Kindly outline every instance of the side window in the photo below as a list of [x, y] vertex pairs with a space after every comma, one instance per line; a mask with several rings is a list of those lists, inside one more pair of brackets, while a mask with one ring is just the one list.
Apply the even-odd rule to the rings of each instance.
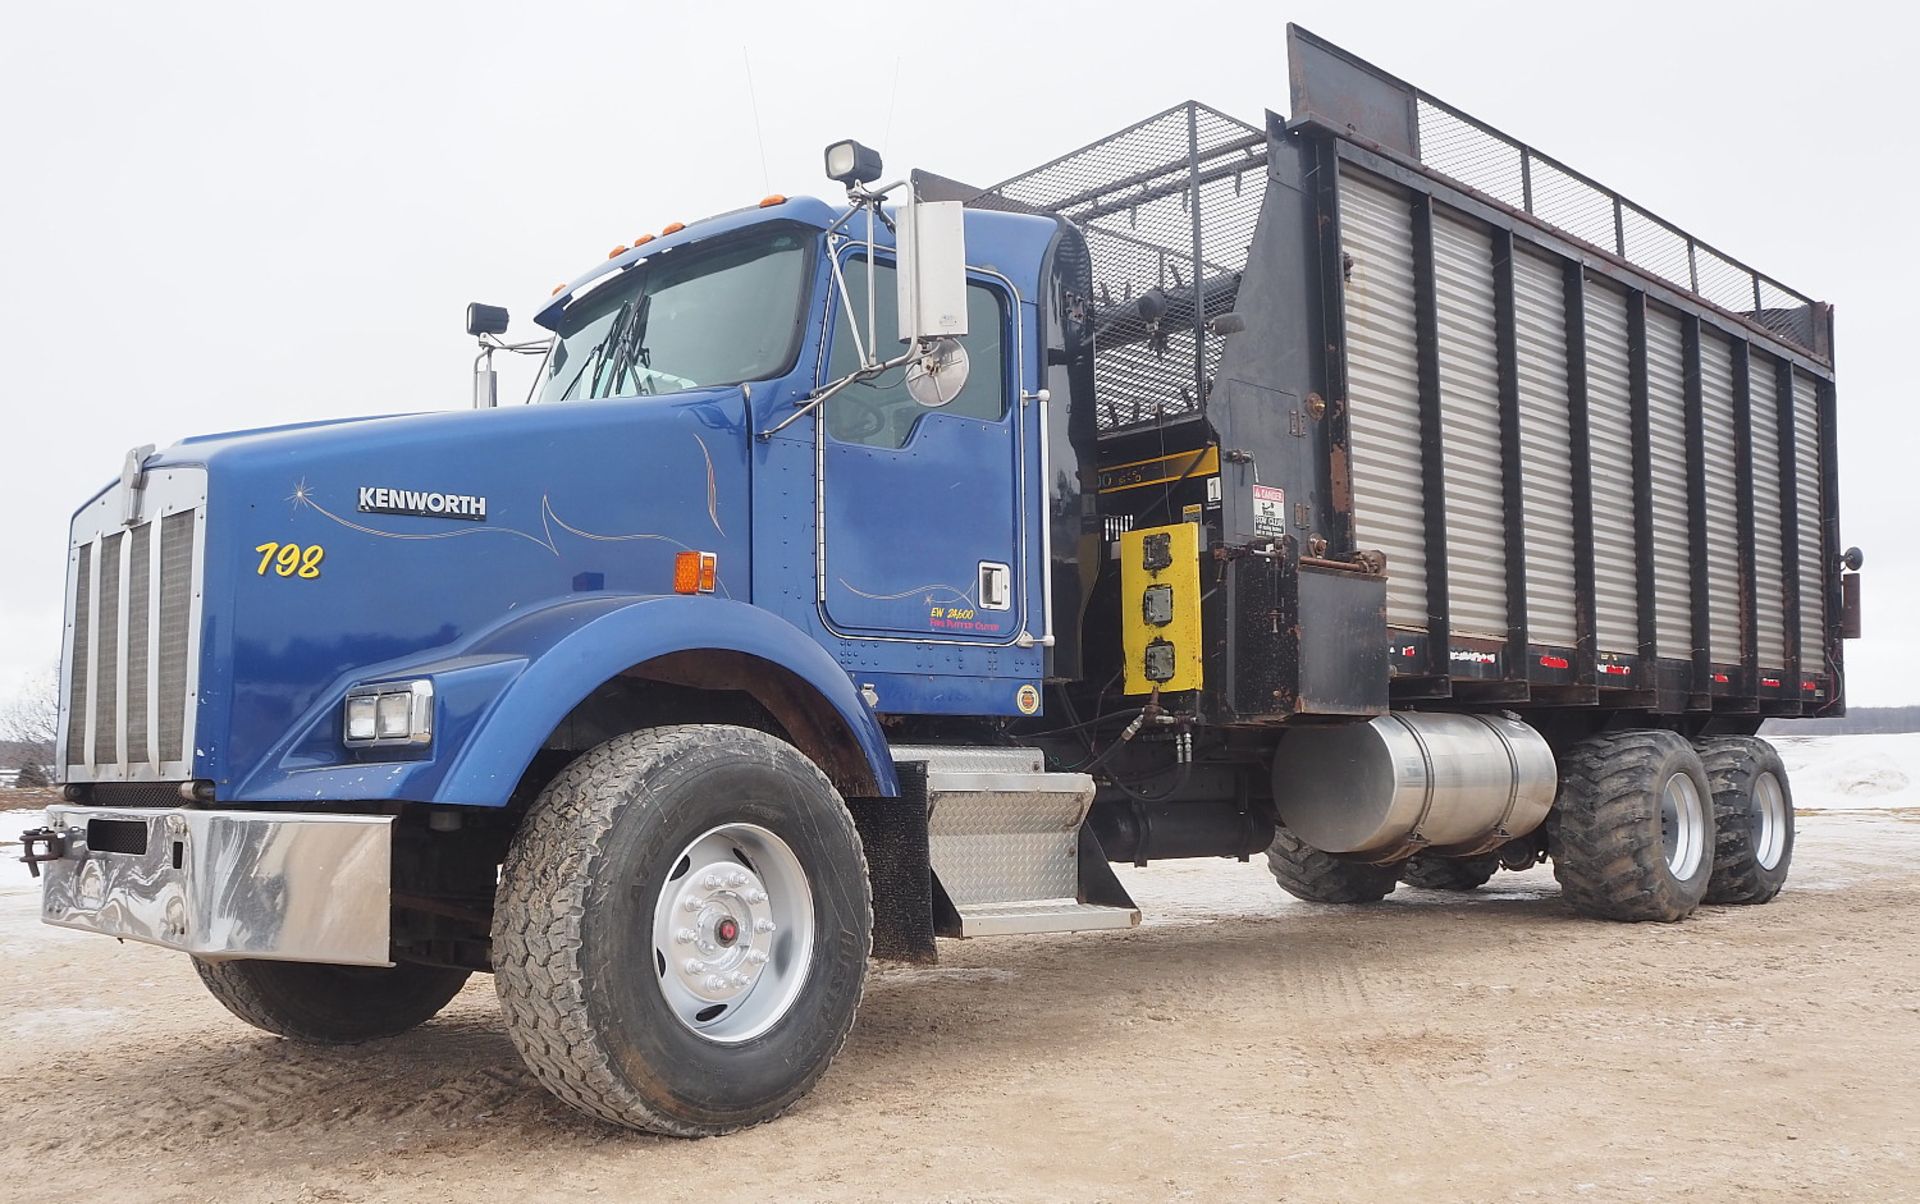
[[[955, 400], [935, 412], [917, 404], [906, 391], [903, 369], [894, 369], [873, 380], [849, 386], [824, 403], [828, 433], [838, 441], [892, 449], [904, 446], [921, 416], [936, 412], [992, 421], [1002, 418], [1007, 406], [1007, 374], [1003, 351], [1004, 316], [999, 295], [987, 285], [968, 284], [968, 334], [961, 339], [970, 359], [970, 377]], [[905, 347], [899, 342], [895, 272], [893, 265], [881, 262], [875, 275], [878, 355], [883, 359], [898, 355]], [[835, 304], [836, 321], [829, 360], [829, 380], [840, 379], [858, 368], [858, 356], [844, 306]], [[844, 274], [855, 311], [862, 310], [869, 271], [864, 258], [844, 263]]]

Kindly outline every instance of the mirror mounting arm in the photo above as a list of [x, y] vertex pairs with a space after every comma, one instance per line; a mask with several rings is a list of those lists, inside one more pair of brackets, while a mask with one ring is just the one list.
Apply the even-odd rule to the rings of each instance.
[[842, 378], [823, 387], [798, 403], [794, 412], [775, 425], [758, 433], [757, 438], [766, 441], [805, 415], [818, 408], [834, 395], [851, 385], [872, 379], [892, 369], [910, 363], [921, 351], [917, 342], [895, 359], [865, 366]]

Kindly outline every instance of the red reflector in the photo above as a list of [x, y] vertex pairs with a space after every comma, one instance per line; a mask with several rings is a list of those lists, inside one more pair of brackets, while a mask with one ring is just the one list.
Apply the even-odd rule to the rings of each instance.
[[1780, 680], [1776, 678], [1764, 677], [1761, 680], [1761, 684], [1766, 687], [1773, 688], [1779, 688], [1781, 684]]
[[1815, 680], [1807, 680], [1802, 683], [1802, 690], [1817, 691], [1819, 687], [1819, 683]]
[[1539, 664], [1544, 667], [1554, 669], [1567, 669], [1570, 665], [1566, 658], [1555, 655], [1547, 655], [1539, 657]]
[[1728, 675], [1724, 673], [1716, 673], [1713, 674], [1713, 681], [1717, 684], [1728, 684], [1730, 680]]

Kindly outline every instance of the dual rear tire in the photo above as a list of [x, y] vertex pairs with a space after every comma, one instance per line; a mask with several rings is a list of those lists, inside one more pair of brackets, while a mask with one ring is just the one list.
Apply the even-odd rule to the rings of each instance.
[[1702, 903], [1755, 903], [1770, 900], [1785, 882], [1792, 861], [1793, 817], [1785, 770], [1772, 746], [1753, 737], [1710, 737], [1693, 744], [1672, 732], [1648, 729], [1604, 734], [1579, 742], [1561, 756], [1560, 790], [1547, 821], [1548, 845], [1565, 898], [1578, 912], [1611, 920], [1672, 922], [1685, 917]]

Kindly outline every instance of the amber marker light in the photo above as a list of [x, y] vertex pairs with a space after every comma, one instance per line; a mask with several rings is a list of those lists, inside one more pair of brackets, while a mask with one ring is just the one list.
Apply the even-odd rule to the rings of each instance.
[[610, 250], [607, 257], [609, 259], [615, 258], [631, 249], [627, 244], [619, 244]]
[[759, 203], [759, 207], [764, 208], [773, 207], [785, 203], [787, 199], [783, 194], [771, 194], [761, 199]]
[[665, 226], [661, 232], [662, 236], [668, 236], [686, 229], [686, 224], [682, 222], [673, 222]]
[[637, 248], [653, 240], [655, 236], [650, 233], [646, 233], [633, 240], [633, 247]]
[[709, 552], [683, 551], [676, 554], [674, 577], [674, 590], [679, 594], [712, 593], [716, 589], [717, 571], [717, 554]]

